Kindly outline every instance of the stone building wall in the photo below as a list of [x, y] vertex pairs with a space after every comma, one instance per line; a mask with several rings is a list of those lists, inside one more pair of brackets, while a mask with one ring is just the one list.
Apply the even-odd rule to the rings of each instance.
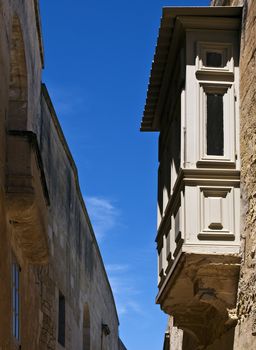
[[[0, 93], [0, 267], [0, 350], [18, 349], [21, 344], [23, 350], [64, 349], [58, 342], [58, 329], [59, 295], [65, 296], [65, 349], [119, 350], [120, 345], [118, 330], [118, 318], [112, 293], [99, 250], [82, 197], [79, 187], [77, 171], [60, 126], [46, 88], [41, 82], [41, 74], [44, 63], [42, 40], [37, 0], [0, 0], [0, 70], [1, 74]], [[12, 326], [12, 293], [13, 289], [12, 268], [14, 260], [20, 267], [20, 342], [14, 340]]]
[[237, 303], [238, 311], [238, 324], [235, 332], [234, 349], [256, 349], [256, 291], [255, 287], [256, 283], [256, 230], [255, 226], [256, 214], [256, 204], [255, 197], [256, 189], [255, 185], [256, 181], [256, 122], [256, 1], [252, 0], [231, 0], [229, 1], [213, 1], [211, 5], [228, 5], [232, 6], [243, 5], [243, 19], [241, 36], [240, 59], [240, 120], [241, 174], [241, 203], [242, 210], [241, 214], [242, 218], [241, 235], [241, 247], [242, 263], [241, 268]]
[[256, 295], [255, 291], [256, 277], [256, 235], [255, 226], [256, 214], [255, 189], [256, 169], [255, 165], [256, 143], [256, 72], [256, 2], [252, 0], [241, 1], [237, 0], [223, 1], [212, 1], [212, 5], [228, 5], [232, 6], [243, 5], [243, 19], [241, 36], [240, 59], [240, 130], [241, 164], [241, 195], [242, 207], [241, 246], [242, 264], [241, 268], [239, 286], [237, 306], [238, 306], [238, 324], [235, 332], [234, 349], [252, 349], [256, 348]]
[[55, 113], [45, 86], [42, 87], [41, 119], [39, 119], [39, 128], [40, 148], [46, 176], [51, 203], [51, 213], [49, 225], [49, 247], [53, 261], [51, 270], [46, 272], [42, 278], [44, 284], [48, 284], [52, 287], [46, 291], [45, 299], [50, 300], [53, 293], [58, 294], [58, 287], [66, 298], [70, 315], [67, 325], [70, 331], [69, 348], [74, 349], [79, 348], [76, 342], [81, 337], [83, 320], [82, 318], [84, 306], [89, 305], [91, 333], [91, 339], [96, 349], [100, 349], [101, 337], [101, 324], [107, 324], [111, 331], [110, 336], [103, 339], [107, 345], [106, 349], [117, 349], [118, 329], [118, 321], [113, 298], [104, 269], [99, 252], [81, 196], [78, 186], [76, 170], [58, 123]]

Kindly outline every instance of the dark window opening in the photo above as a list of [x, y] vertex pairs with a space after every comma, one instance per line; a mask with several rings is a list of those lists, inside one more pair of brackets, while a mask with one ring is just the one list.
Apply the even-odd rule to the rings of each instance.
[[162, 171], [161, 167], [159, 164], [158, 175], [158, 206], [161, 217], [163, 214], [163, 186]]
[[65, 346], [65, 297], [60, 292], [59, 294], [59, 304], [58, 323], [58, 341], [64, 348]]
[[166, 155], [165, 162], [165, 190], [166, 188], [168, 198], [170, 198], [171, 188], [171, 161], [169, 157], [167, 156]]
[[222, 55], [221, 53], [213, 52], [207, 52], [206, 55], [206, 66], [211, 67], [222, 67]]
[[88, 304], [86, 304], [84, 308], [84, 312], [83, 327], [83, 350], [90, 350], [90, 316]]
[[222, 156], [224, 155], [224, 141], [223, 118], [223, 94], [207, 94], [207, 151], [207, 155], [211, 155]]
[[20, 341], [20, 267], [15, 261], [12, 265], [12, 322], [13, 336], [17, 339], [15, 340]]
[[181, 117], [180, 119], [181, 111], [181, 101], [179, 101], [175, 117], [173, 121], [172, 127], [171, 142], [172, 156], [175, 168], [176, 173], [177, 175], [180, 169], [181, 149]]

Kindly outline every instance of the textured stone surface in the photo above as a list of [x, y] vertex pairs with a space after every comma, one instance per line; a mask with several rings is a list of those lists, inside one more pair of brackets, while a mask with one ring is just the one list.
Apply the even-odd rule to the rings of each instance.
[[[80, 192], [76, 168], [62, 132], [46, 89], [41, 86], [41, 72], [43, 64], [42, 46], [36, 0], [0, 0], [0, 67], [1, 71], [0, 96], [0, 269], [0, 349], [18, 349], [12, 335], [11, 270], [14, 256], [21, 268], [20, 300], [21, 304], [21, 347], [25, 350], [64, 349], [58, 342], [58, 301], [60, 291], [65, 297], [66, 320], [65, 331], [65, 349], [84, 350], [83, 335], [90, 336], [90, 350], [112, 350], [125, 349], [118, 337], [118, 320], [114, 300], [91, 224]], [[110, 335], [103, 334], [102, 323], [109, 325]]]
[[240, 277], [238, 296], [238, 324], [236, 328], [234, 344], [234, 349], [256, 349], [255, 325], [256, 295], [255, 289], [256, 279], [256, 262], [255, 258], [256, 246], [255, 223], [256, 219], [256, 202], [255, 198], [256, 190], [255, 184], [256, 180], [256, 156], [256, 131], [256, 52], [256, 2], [252, 0], [244, 1], [236, 1], [229, 1], [231, 6], [244, 5], [241, 39], [240, 58], [240, 134], [241, 156], [241, 197], [242, 206], [241, 247], [242, 263]]
[[255, 199], [256, 189], [255, 185], [256, 179], [256, 164], [255, 160], [256, 148], [256, 69], [256, 1], [245, 1], [241, 42], [240, 73], [240, 115], [241, 121], [240, 128], [241, 156], [241, 188], [243, 209], [242, 216], [243, 225], [241, 228], [242, 252], [241, 250], [243, 260], [240, 277], [238, 300], [238, 312], [239, 322], [237, 326], [235, 337], [235, 349], [256, 349], [255, 321], [256, 299], [255, 287], [256, 281], [256, 268], [255, 264], [256, 240], [255, 230], [256, 212], [256, 203]]

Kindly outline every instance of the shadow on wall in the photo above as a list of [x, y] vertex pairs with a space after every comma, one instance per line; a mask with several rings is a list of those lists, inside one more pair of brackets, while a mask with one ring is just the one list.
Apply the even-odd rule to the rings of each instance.
[[[234, 342], [235, 328], [233, 327], [228, 331], [219, 339], [216, 340], [213, 344], [208, 346], [205, 350], [223, 350], [221, 349], [229, 350], [233, 350], [234, 348]], [[194, 337], [189, 334], [190, 333], [184, 332], [183, 338], [182, 349], [183, 350], [199, 350], [197, 343]]]
[[8, 125], [8, 129], [25, 130], [27, 126], [27, 73], [23, 39], [22, 35], [21, 26], [18, 17], [14, 16], [13, 20], [12, 33], [11, 50], [10, 54], [11, 56], [10, 75], [9, 90]]

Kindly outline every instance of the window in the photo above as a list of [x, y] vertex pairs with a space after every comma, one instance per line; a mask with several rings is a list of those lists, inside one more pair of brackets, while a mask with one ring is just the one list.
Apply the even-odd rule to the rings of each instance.
[[59, 303], [58, 322], [58, 341], [64, 348], [65, 346], [65, 299], [64, 295], [60, 292], [59, 293]]
[[163, 253], [163, 242], [158, 248], [158, 275], [161, 277], [163, 277], [164, 273], [163, 260], [164, 251]]
[[174, 226], [175, 238], [175, 242], [178, 243], [181, 238], [181, 222], [180, 217], [181, 213], [180, 208], [180, 203], [179, 206], [177, 209], [176, 213], [174, 213]]
[[19, 342], [20, 340], [20, 270], [21, 272], [20, 267], [16, 261], [14, 261], [12, 265], [12, 330], [14, 338]]
[[215, 72], [222, 72], [222, 74], [228, 73], [233, 74], [234, 68], [234, 64], [232, 56], [233, 56], [233, 51], [232, 44], [228, 43], [220, 42], [203, 42], [199, 41], [197, 44], [197, 73], [200, 75], [204, 71], [209, 73], [210, 71]]
[[[208, 42], [199, 40], [196, 44], [196, 54], [195, 58], [196, 74], [199, 90], [198, 108], [196, 112], [199, 116], [198, 120], [199, 142], [197, 146], [198, 156], [198, 160], [196, 163], [198, 167], [235, 167], [236, 161], [236, 143], [237, 139], [236, 130], [237, 117], [236, 90], [236, 86], [234, 82], [235, 73], [234, 44], [230, 34], [216, 33], [212, 39], [217, 40]], [[205, 34], [200, 38], [206, 38]]]
[[224, 156], [224, 150], [223, 115], [223, 96], [224, 95], [220, 94], [206, 93], [207, 101], [207, 117], [206, 126], [207, 130], [206, 134], [207, 142], [207, 155], [211, 155]]
[[89, 308], [88, 304], [85, 304], [84, 310], [83, 325], [83, 350], [90, 350], [90, 317]]
[[199, 159], [197, 162], [197, 166], [219, 166], [223, 167], [230, 166], [234, 166], [235, 160], [235, 109], [234, 88], [232, 84], [215, 82], [200, 82], [199, 117], [200, 138], [199, 139]]
[[159, 224], [162, 218], [163, 214], [163, 175], [162, 164], [160, 164], [158, 170], [158, 224]]
[[215, 68], [224, 66], [222, 64], [222, 54], [218, 52], [206, 52], [206, 66], [211, 67], [215, 67]]

